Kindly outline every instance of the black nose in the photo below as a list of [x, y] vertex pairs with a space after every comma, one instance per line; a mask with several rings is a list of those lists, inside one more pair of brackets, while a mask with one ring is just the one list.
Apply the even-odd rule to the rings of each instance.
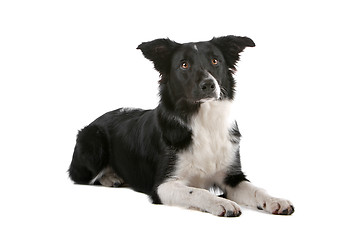
[[215, 84], [213, 80], [205, 79], [207, 80], [203, 80], [200, 84], [200, 88], [202, 91], [202, 92], [206, 94], [207, 93], [211, 93], [215, 91]]

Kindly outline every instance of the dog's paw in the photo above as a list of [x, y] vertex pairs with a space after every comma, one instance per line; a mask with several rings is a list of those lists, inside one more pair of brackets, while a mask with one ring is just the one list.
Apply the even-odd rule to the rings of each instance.
[[104, 174], [99, 180], [100, 184], [107, 187], [119, 187], [123, 185], [124, 183], [123, 179], [119, 177], [114, 173], [112, 172], [111, 172]]
[[234, 202], [223, 198], [220, 198], [218, 199], [206, 209], [204, 209], [205, 211], [217, 216], [228, 217], [237, 217], [241, 215], [241, 211], [240, 208], [238, 204]]
[[294, 208], [293, 204], [289, 201], [284, 199], [276, 198], [271, 197], [271, 198], [266, 199], [262, 206], [258, 206], [259, 209], [264, 210], [270, 213], [277, 215], [290, 215], [294, 213]]

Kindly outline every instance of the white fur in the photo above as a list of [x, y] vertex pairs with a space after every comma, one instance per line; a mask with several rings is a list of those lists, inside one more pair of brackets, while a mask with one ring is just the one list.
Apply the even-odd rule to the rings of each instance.
[[202, 103], [198, 114], [192, 120], [191, 125], [192, 135], [192, 144], [190, 148], [183, 151], [178, 154], [178, 159], [175, 172], [173, 177], [183, 180], [190, 186], [209, 189], [214, 183], [220, 184], [224, 178], [227, 170], [233, 162], [238, 145], [231, 142], [229, 131], [234, 123], [234, 121], [230, 116], [232, 101], [207, 101]]
[[255, 186], [249, 182], [243, 181], [234, 188], [230, 187], [226, 187], [227, 198], [232, 200], [236, 202], [241, 205], [249, 206], [255, 208], [259, 208], [264, 210], [270, 213], [276, 213], [274, 212], [280, 213], [286, 209], [290, 210], [293, 206], [291, 202], [287, 200], [270, 196], [264, 189], [259, 188]]
[[193, 46], [196, 51], [198, 51], [197, 45], [195, 43]]
[[158, 194], [164, 204], [172, 206], [178, 206], [187, 208], [196, 209], [208, 212], [218, 216], [237, 216], [241, 214], [240, 207], [235, 202], [222, 198], [220, 198], [215, 195], [204, 189], [196, 188], [187, 186], [185, 182], [178, 180], [173, 179], [162, 184], [158, 187]]
[[190, 125], [192, 132], [192, 144], [189, 149], [184, 150], [178, 154], [178, 158], [176, 168], [172, 177], [167, 181], [159, 186], [157, 192], [162, 202], [167, 205], [173, 205], [201, 210], [220, 216], [238, 216], [241, 212], [239, 206], [233, 201], [218, 197], [207, 190], [215, 184], [222, 185], [227, 171], [233, 162], [238, 145], [231, 142], [229, 129], [233, 126], [234, 121], [230, 114], [232, 105], [231, 101], [209, 101], [203, 102], [197, 115], [193, 117]]

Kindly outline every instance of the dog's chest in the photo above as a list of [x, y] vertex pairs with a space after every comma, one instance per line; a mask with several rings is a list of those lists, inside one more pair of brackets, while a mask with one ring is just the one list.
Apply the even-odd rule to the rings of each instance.
[[198, 114], [193, 118], [191, 126], [192, 130], [192, 143], [190, 147], [178, 154], [178, 160], [176, 166], [175, 177], [182, 179], [188, 182], [189, 185], [196, 187], [208, 188], [218, 181], [222, 181], [233, 162], [238, 145], [231, 141], [230, 130], [234, 123], [234, 119], [232, 119], [230, 115], [231, 101], [211, 101], [202, 104]]

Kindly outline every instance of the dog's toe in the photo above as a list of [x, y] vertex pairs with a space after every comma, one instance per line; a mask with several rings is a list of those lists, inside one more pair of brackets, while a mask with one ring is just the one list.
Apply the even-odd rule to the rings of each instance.
[[294, 208], [291, 204], [289, 207], [285, 209], [280, 212], [279, 211], [275, 214], [280, 215], [290, 215], [294, 213]]
[[264, 208], [264, 210], [270, 213], [277, 215], [290, 215], [294, 213], [294, 207], [290, 201], [284, 199], [276, 198], [270, 198], [265, 201], [267, 202], [263, 204]]
[[291, 204], [287, 209], [283, 210], [281, 214], [279, 215], [290, 215], [294, 213], [294, 208]]
[[223, 215], [226, 217], [237, 217], [241, 215], [241, 211], [225, 211], [227, 212]]
[[227, 199], [223, 199], [219, 198], [217, 202], [208, 209], [207, 212], [209, 212], [215, 215], [225, 217], [237, 217], [241, 215], [241, 211], [239, 206], [234, 202], [231, 201]]
[[288, 203], [283, 201], [282, 202], [278, 202], [277, 205], [278, 205], [277, 209], [272, 212], [272, 214], [279, 215], [290, 215], [294, 213], [294, 207]]
[[110, 173], [112, 174], [106, 174], [102, 176], [99, 180], [100, 184], [104, 186], [111, 187], [121, 187], [124, 183], [123, 179], [119, 177], [114, 173]]
[[113, 183], [113, 187], [120, 187], [124, 184], [120, 181], [116, 181]]

